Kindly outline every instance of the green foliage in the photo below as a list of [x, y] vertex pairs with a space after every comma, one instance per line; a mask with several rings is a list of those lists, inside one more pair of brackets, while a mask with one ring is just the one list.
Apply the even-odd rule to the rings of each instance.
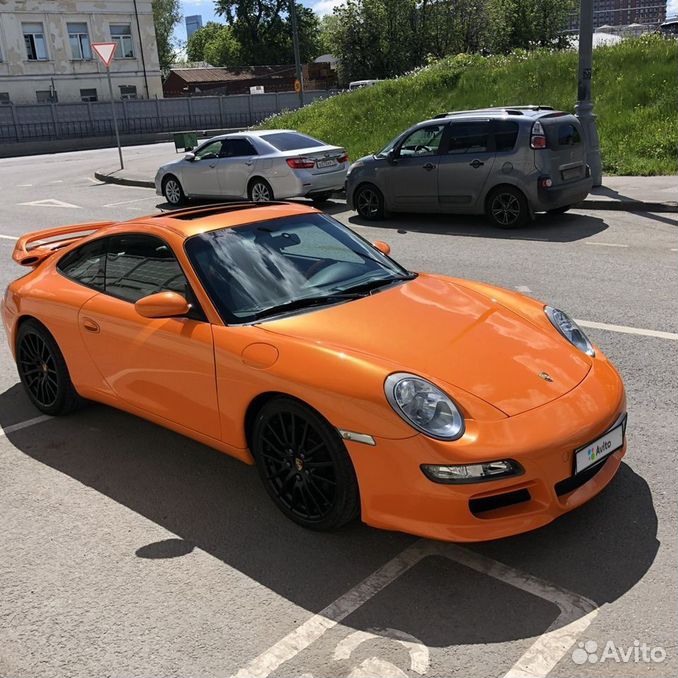
[[174, 28], [182, 19], [180, 4], [179, 0], [152, 0], [152, 8], [159, 61], [161, 70], [166, 71], [176, 61], [177, 55], [175, 50], [176, 46], [172, 37]]
[[242, 61], [240, 45], [234, 35], [231, 27], [217, 22], [208, 22], [204, 27], [194, 32], [189, 39], [186, 46], [187, 60], [194, 62], [205, 61], [215, 66], [226, 67], [233, 67], [241, 65]]
[[[413, 74], [312, 104], [301, 110], [273, 117], [264, 124], [268, 128], [294, 128], [331, 143], [345, 146], [353, 159], [377, 150], [407, 127], [442, 112], [491, 106], [539, 103], [574, 112], [577, 86], [577, 56], [576, 52], [541, 49], [487, 57], [462, 53], [436, 62]], [[593, 92], [605, 173], [626, 175], [675, 174], [678, 133], [676, 118], [676, 101], [678, 94], [675, 72], [678, 49], [676, 41], [655, 36], [647, 36], [594, 50]]]

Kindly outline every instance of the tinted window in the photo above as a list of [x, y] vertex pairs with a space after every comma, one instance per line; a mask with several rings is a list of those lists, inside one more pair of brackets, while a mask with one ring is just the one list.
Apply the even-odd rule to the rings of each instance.
[[280, 132], [266, 135], [262, 137], [265, 141], [281, 151], [285, 151], [303, 149], [324, 146], [324, 143], [303, 134], [292, 132]]
[[122, 299], [133, 302], [148, 295], [163, 291], [174, 291], [185, 296], [188, 294], [188, 284], [177, 260], [167, 244], [155, 237], [142, 235], [124, 235], [110, 238], [109, 249], [106, 257], [105, 280], [105, 292]]
[[73, 250], [64, 256], [57, 265], [57, 269], [69, 278], [85, 285], [103, 290], [104, 282], [104, 270], [106, 239], [100, 239], [88, 243]]
[[416, 156], [422, 156], [437, 155], [445, 127], [441, 123], [420, 128], [414, 131], [403, 140], [398, 153], [401, 157]]
[[515, 147], [519, 128], [517, 123], [510, 121], [500, 121], [502, 120], [494, 122], [495, 136], [495, 144], [497, 152], [510, 151]]
[[569, 146], [581, 143], [580, 135], [578, 129], [572, 124], [568, 123], [559, 125], [558, 130], [558, 146]]
[[491, 127], [489, 122], [466, 122], [464, 123], [454, 123], [450, 125], [450, 132], [448, 150], [448, 154], [478, 153], [489, 150], [489, 135]]
[[195, 156], [200, 159], [208, 159], [215, 158], [219, 157], [221, 150], [222, 145], [222, 141], [216, 141], [208, 143], [200, 148], [195, 152]]
[[237, 157], [258, 155], [250, 141], [246, 139], [228, 139], [223, 141], [221, 150], [220, 157]]

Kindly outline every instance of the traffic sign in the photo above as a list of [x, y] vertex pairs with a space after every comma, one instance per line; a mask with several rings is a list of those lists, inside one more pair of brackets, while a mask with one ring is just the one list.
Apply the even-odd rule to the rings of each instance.
[[296, 79], [294, 83], [294, 90], [296, 93], [300, 93], [302, 89], [302, 85], [300, 80], [298, 79]]
[[108, 68], [116, 51], [117, 43], [113, 42], [108, 42], [104, 43], [91, 43], [91, 47], [96, 54], [105, 66], [107, 68]]

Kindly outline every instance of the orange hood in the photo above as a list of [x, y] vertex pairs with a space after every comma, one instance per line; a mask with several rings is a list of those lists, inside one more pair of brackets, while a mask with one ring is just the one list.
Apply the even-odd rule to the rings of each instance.
[[[441, 276], [421, 274], [418, 278], [358, 300], [264, 323], [266, 330], [349, 351], [357, 351], [392, 363], [394, 371], [407, 371], [462, 389], [484, 400], [510, 416], [538, 407], [565, 394], [581, 382], [591, 368], [589, 359], [549, 328], [543, 329], [488, 297]], [[538, 375], [545, 371], [554, 381], [549, 382]]]

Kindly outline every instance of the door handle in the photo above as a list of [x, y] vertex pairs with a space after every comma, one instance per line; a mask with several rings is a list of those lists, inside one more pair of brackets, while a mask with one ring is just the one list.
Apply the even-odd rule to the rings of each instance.
[[427, 171], [431, 171], [431, 170], [435, 169], [436, 166], [430, 162], [423, 165], [423, 169]]
[[84, 329], [90, 332], [95, 333], [100, 333], [100, 325], [90, 318], [86, 317], [82, 319], [82, 325]]
[[476, 169], [484, 165], [484, 162], [481, 161], [477, 159], [474, 159], [470, 164], [469, 162], [470, 166], [471, 166]]

